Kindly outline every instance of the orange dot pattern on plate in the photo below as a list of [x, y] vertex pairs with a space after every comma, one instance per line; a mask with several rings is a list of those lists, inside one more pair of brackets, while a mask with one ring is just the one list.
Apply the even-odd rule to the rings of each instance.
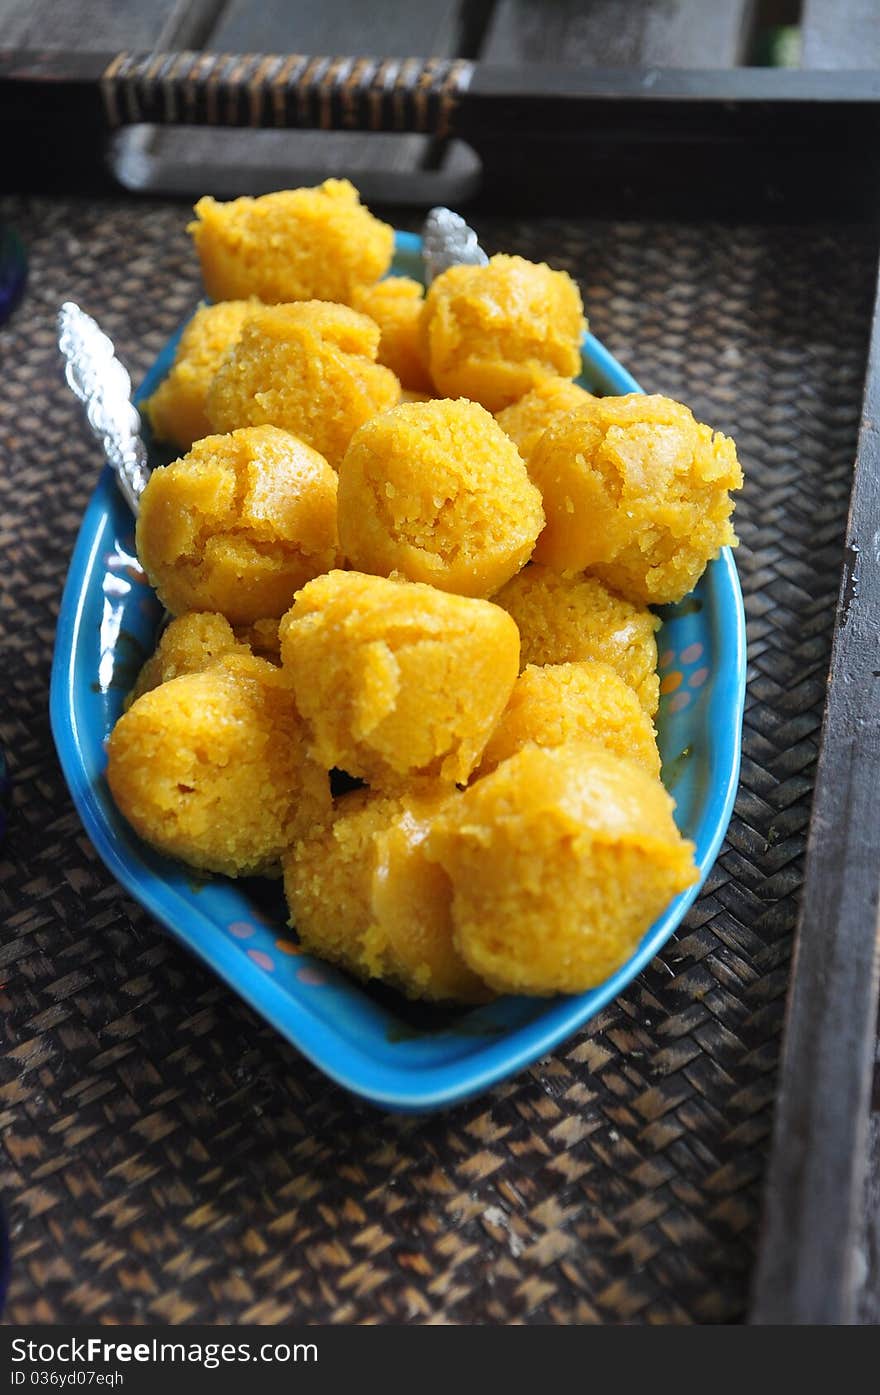
[[[704, 657], [704, 645], [698, 641], [687, 645], [676, 657], [675, 650], [665, 650], [658, 662], [658, 668], [667, 670], [661, 680], [660, 689], [661, 695], [668, 698], [667, 710], [671, 713], [677, 713], [688, 707], [697, 692], [708, 680], [710, 669], [705, 664], [688, 674], [684, 671]], [[670, 667], [677, 660], [679, 667]]]
[[237, 939], [246, 939], [252, 937], [256, 932], [256, 927], [248, 921], [242, 921], [241, 920], [230, 923], [228, 928], [230, 933]]
[[681, 686], [684, 677], [680, 671], [676, 670], [665, 675], [661, 682], [660, 691], [662, 695], [673, 693]]
[[315, 986], [321, 986], [327, 983], [327, 979], [320, 970], [309, 965], [305, 965], [297, 971], [296, 977], [298, 981], [305, 984]]
[[[311, 986], [321, 986], [326, 984], [328, 980], [318, 967], [305, 964], [296, 970], [296, 977], [299, 982]], [[258, 933], [258, 926], [247, 920], [237, 920], [229, 923], [228, 928], [229, 933], [238, 940], [248, 940]], [[275, 960], [271, 954], [260, 948], [250, 947], [246, 951], [249, 958], [266, 972], [274, 973], [277, 966]], [[274, 948], [285, 956], [297, 957], [303, 953], [301, 946], [291, 939], [281, 937], [274, 939]], [[267, 926], [271, 923], [268, 917], [259, 912], [254, 912], [255, 918]]]

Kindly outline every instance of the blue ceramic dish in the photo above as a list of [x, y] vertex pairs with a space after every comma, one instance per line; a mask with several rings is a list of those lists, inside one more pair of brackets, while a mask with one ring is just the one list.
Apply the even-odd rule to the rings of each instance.
[[[51, 689], [52, 728], [64, 773], [87, 832], [110, 871], [137, 900], [332, 1079], [375, 1104], [395, 1110], [427, 1110], [460, 1101], [519, 1071], [576, 1031], [628, 984], [663, 946], [698, 893], [697, 885], [678, 897], [648, 932], [632, 957], [600, 987], [580, 996], [547, 1000], [508, 997], [474, 1010], [442, 1010], [411, 1004], [387, 990], [365, 988], [329, 966], [300, 952], [289, 931], [279, 885], [201, 878], [142, 844], [118, 813], [106, 786], [104, 744], [140, 664], [153, 646], [162, 610], [134, 558], [133, 521], [106, 468], [85, 514], [68, 575], [57, 630]], [[726, 549], [685, 602], [664, 609], [658, 639], [664, 692], [658, 722], [665, 781], [677, 802], [677, 822], [696, 844], [701, 883], [713, 864], [729, 821], [738, 779], [745, 672], [745, 636], [742, 600], [732, 555]], [[595, 392], [617, 394], [639, 390], [634, 380], [593, 336], [584, 338], [582, 383]], [[420, 277], [419, 240], [399, 233], [394, 270]], [[168, 371], [178, 336], [174, 336], [149, 372], [139, 395], [150, 394]]]

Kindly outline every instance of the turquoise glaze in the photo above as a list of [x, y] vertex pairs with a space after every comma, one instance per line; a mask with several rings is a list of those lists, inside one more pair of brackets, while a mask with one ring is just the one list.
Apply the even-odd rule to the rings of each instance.
[[[575, 1032], [627, 985], [664, 946], [699, 891], [692, 887], [671, 904], [624, 966], [600, 987], [580, 996], [547, 1000], [508, 997], [474, 1010], [445, 1010], [410, 1004], [388, 990], [366, 988], [298, 950], [286, 921], [280, 885], [201, 877], [143, 845], [117, 813], [104, 780], [104, 743], [143, 658], [152, 649], [162, 609], [135, 561], [132, 521], [109, 470], [105, 469], [85, 514], [68, 575], [57, 630], [51, 689], [51, 724], [64, 773], [85, 828], [109, 870], [133, 896], [313, 1062], [341, 1085], [378, 1105], [395, 1110], [427, 1110], [467, 1099], [528, 1065]], [[696, 843], [701, 883], [716, 858], [732, 809], [738, 779], [745, 670], [745, 628], [741, 595], [732, 555], [726, 549], [684, 603], [663, 609], [658, 643], [665, 689], [658, 721], [665, 780], [677, 802], [677, 822]], [[593, 336], [584, 338], [582, 383], [593, 391], [618, 394], [639, 389], [633, 379]], [[395, 271], [420, 276], [419, 241], [413, 235], [398, 234]], [[169, 369], [177, 335], [151, 368], [138, 396], [149, 395]]]

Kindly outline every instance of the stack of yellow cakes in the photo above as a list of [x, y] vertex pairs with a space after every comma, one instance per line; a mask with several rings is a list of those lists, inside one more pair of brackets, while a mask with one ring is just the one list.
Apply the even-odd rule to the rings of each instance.
[[[343, 180], [318, 187], [198, 206], [192, 230], [209, 296], [184, 332], [172, 370], [146, 407], [154, 433], [185, 453], [154, 473], [143, 496], [136, 537], [140, 560], [172, 618], [108, 741], [108, 781], [121, 812], [151, 845], [198, 868], [228, 875], [283, 875], [292, 920], [305, 947], [366, 979], [381, 978], [411, 996], [478, 1003], [495, 993], [579, 992], [602, 981], [624, 961], [671, 898], [694, 881], [693, 846], [679, 835], [663, 784], [653, 722], [659, 697], [653, 604], [682, 599], [732, 534], [730, 491], [743, 482], [733, 444], [665, 397], [595, 398], [575, 383], [585, 323], [578, 289], [566, 273], [500, 254], [483, 267], [451, 267], [424, 293], [416, 281], [387, 277], [394, 237]], [[334, 796], [331, 770], [363, 782], [354, 792]]]

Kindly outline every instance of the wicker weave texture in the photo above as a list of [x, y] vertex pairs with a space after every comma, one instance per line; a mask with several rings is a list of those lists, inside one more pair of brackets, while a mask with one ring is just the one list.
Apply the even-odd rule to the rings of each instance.
[[353, 1101], [320, 1075], [153, 924], [113, 883], [85, 838], [66, 792], [48, 732], [47, 695], [54, 623], [68, 557], [98, 463], [61, 381], [52, 327], [59, 302], [72, 297], [97, 316], [138, 375], [199, 294], [180, 205], [11, 200], [0, 208], [27, 241], [32, 267], [28, 298], [0, 337], [0, 646], [0, 727], [17, 785], [11, 830], [0, 850], [1, 1182], [15, 1252], [8, 1318], [16, 1322], [506, 1322], [729, 1321], [743, 1317], [755, 1247], [778, 1051], [857, 426], [876, 246], [870, 232], [483, 221], [484, 244], [565, 265], [581, 279], [594, 329], [650, 389], [677, 396], [738, 441], [749, 481], [738, 514], [751, 651], [743, 782], [729, 838], [704, 894], [662, 957], [586, 1031], [529, 1071], [470, 1105], [421, 1119], [386, 1116]]

